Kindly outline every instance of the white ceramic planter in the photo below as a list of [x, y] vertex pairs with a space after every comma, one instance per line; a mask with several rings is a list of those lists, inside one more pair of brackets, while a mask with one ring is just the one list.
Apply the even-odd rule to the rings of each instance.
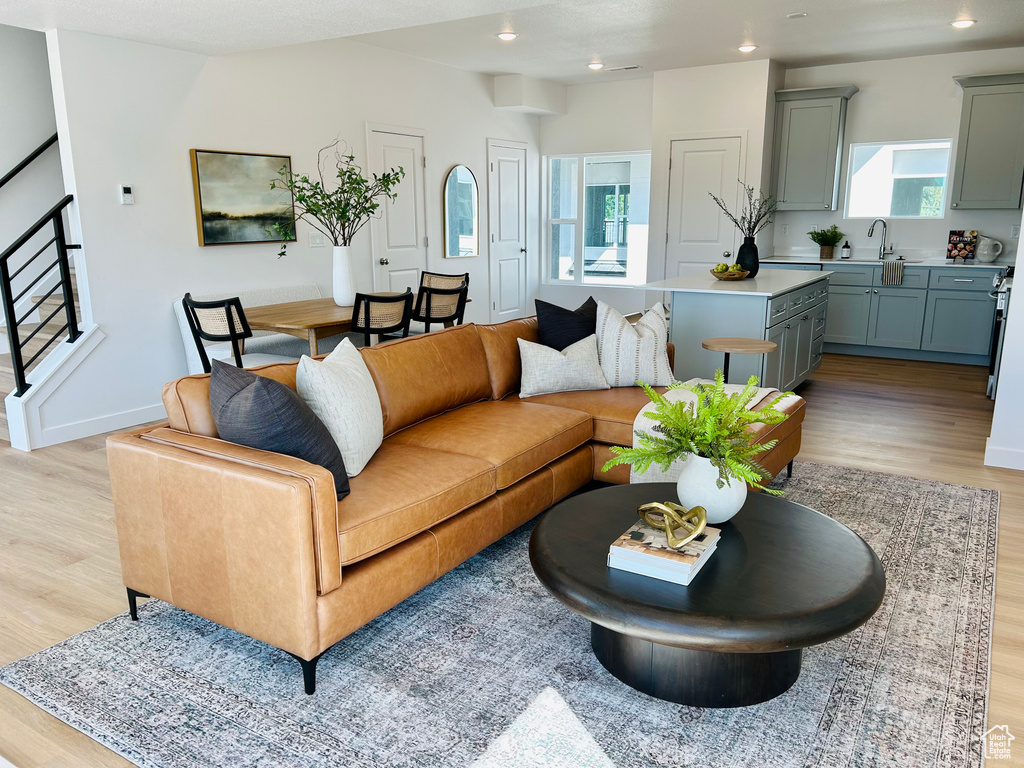
[[334, 301], [339, 306], [350, 306], [354, 304], [356, 291], [354, 267], [352, 263], [350, 246], [333, 246], [333, 271], [332, 284]]
[[733, 517], [741, 509], [747, 494], [747, 485], [742, 481], [732, 477], [721, 489], [717, 487], [719, 472], [718, 468], [712, 465], [709, 459], [691, 454], [682, 465], [682, 469], [677, 484], [677, 492], [681, 505], [688, 509], [697, 506], [703, 506], [707, 513], [707, 523], [713, 525], [722, 523]]

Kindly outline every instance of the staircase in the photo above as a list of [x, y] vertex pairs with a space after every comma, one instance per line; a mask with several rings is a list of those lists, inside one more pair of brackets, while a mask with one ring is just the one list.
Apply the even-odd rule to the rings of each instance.
[[[18, 438], [27, 433], [23, 423], [27, 409], [34, 408], [38, 419], [39, 400], [32, 406], [20, 399], [35, 385], [49, 380], [52, 385], [54, 371], [79, 348], [73, 347], [40, 371], [43, 361], [66, 342], [73, 344], [80, 339], [77, 285], [69, 253], [81, 246], [68, 244], [65, 232], [64, 211], [73, 201], [72, 195], [66, 195], [0, 254], [0, 304], [4, 324], [0, 329], [0, 394], [18, 399], [15, 406], [8, 400], [7, 409], [14, 407], [19, 416], [11, 415], [12, 423], [8, 425], [6, 411], [0, 422], [0, 431], [6, 433], [18, 423]], [[17, 176], [48, 148], [58, 141], [55, 133], [0, 180], [0, 189]], [[25, 450], [31, 449], [26, 437], [15, 442]], [[40, 390], [43, 400], [47, 397], [45, 388]]]

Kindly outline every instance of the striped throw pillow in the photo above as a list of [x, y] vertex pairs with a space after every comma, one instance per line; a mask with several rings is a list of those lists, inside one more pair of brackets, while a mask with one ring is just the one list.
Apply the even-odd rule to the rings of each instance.
[[598, 301], [596, 329], [599, 355], [602, 371], [611, 387], [633, 387], [638, 380], [652, 386], [667, 386], [675, 380], [668, 358], [667, 349], [669, 325], [666, 311], [659, 301], [633, 326], [623, 315], [602, 301]]

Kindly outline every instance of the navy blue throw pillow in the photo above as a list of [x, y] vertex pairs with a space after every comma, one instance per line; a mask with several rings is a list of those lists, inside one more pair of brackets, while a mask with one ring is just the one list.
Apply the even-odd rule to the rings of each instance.
[[210, 403], [214, 422], [222, 439], [252, 448], [289, 455], [326, 468], [334, 477], [336, 494], [339, 500], [350, 494], [349, 481], [341, 452], [326, 427], [296, 392], [282, 383], [216, 360], [211, 360]]
[[561, 351], [575, 343], [596, 333], [597, 302], [591, 297], [574, 311], [537, 299], [535, 303], [537, 312], [539, 342], [544, 345]]

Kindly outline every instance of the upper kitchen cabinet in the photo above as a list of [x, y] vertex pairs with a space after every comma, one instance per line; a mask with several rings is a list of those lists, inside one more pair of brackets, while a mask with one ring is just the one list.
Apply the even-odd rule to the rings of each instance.
[[1024, 177], [1024, 73], [1002, 75], [955, 77], [963, 90], [962, 114], [959, 131], [951, 201], [951, 208], [978, 209], [1015, 209], [1020, 207]]
[[807, 88], [776, 91], [776, 109], [773, 160], [772, 189], [780, 210], [837, 210], [841, 157], [848, 100], [859, 90], [854, 86], [838, 86], [827, 88]]

